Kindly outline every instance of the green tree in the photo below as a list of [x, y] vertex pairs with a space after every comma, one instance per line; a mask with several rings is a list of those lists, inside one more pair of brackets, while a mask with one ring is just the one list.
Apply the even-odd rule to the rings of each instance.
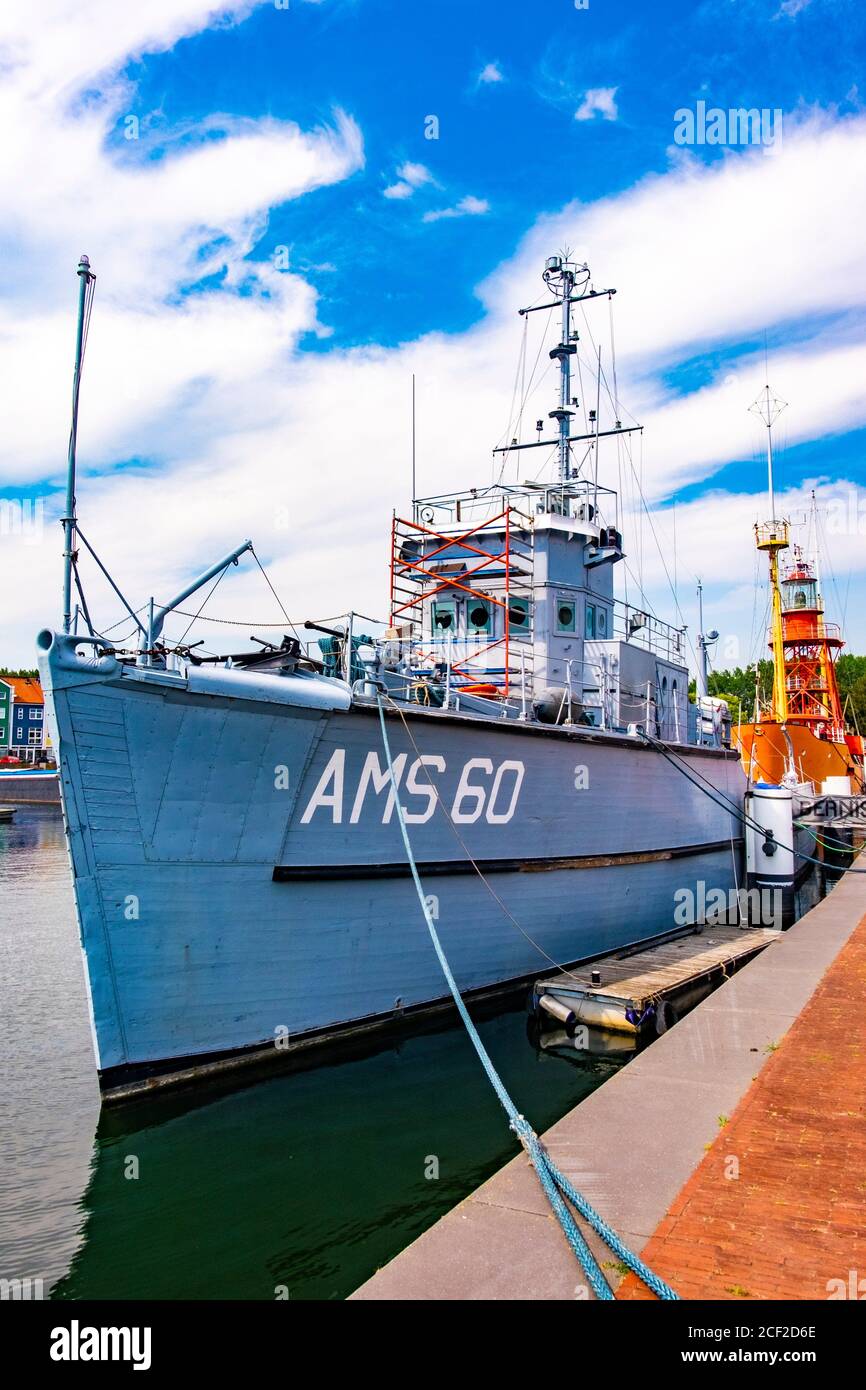
[[843, 697], [843, 705], [846, 715], [861, 734], [866, 734], [866, 673], [858, 677], [848, 689]]
[[[866, 656], [843, 654], [837, 661], [836, 670], [841, 700], [847, 719], [866, 735]], [[709, 674], [708, 683], [709, 693], [728, 700], [735, 724], [740, 716], [744, 721], [754, 719], [755, 691], [755, 667], [751, 666], [727, 671], [714, 671]], [[761, 702], [768, 702], [771, 695], [773, 679], [773, 663], [769, 659], [758, 662], [758, 683]], [[691, 681], [689, 689], [690, 699], [695, 700], [695, 682]]]

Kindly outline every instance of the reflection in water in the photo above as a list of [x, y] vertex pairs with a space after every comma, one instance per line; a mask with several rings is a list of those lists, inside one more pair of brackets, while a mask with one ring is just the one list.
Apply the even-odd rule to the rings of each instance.
[[[180, 1093], [105, 1112], [95, 1133], [98, 1101], [62, 823], [57, 810], [26, 807], [0, 833], [0, 1009], [7, 1074], [0, 1154], [0, 1277], [42, 1277], [60, 1298], [273, 1298], [279, 1284], [294, 1298], [342, 1298], [518, 1150], [464, 1031], [456, 1022], [346, 1060], [225, 1089]], [[480, 1031], [511, 1092], [536, 1126], [543, 1129], [600, 1084], [621, 1063], [617, 1057], [571, 1055], [568, 1064], [528, 1044], [524, 1009], [514, 1006], [481, 1020]]]
[[[292, 1298], [342, 1298], [515, 1153], [517, 1147], [462, 1028], [452, 1027], [405, 1040], [365, 1058], [271, 1078], [211, 1100], [176, 1096], [105, 1113], [97, 1134], [90, 1185], [84, 1197], [85, 1239], [67, 1276], [55, 1290], [55, 1297], [271, 1298], [282, 1284]], [[481, 1031], [509, 1086], [542, 1129], [589, 1092], [616, 1068], [611, 1060], [585, 1059], [581, 1067], [564, 1066], [527, 1046], [524, 1010], [516, 1008], [482, 1022]]]
[[46, 1288], [66, 1269], [78, 1243], [81, 1223], [76, 1201], [86, 1180], [94, 1126], [98, 1115], [98, 1097], [62, 819], [58, 807], [25, 807], [17, 809], [13, 822], [0, 825], [0, 1044], [3, 1060], [3, 1084], [0, 1090], [0, 1277], [42, 1278]]

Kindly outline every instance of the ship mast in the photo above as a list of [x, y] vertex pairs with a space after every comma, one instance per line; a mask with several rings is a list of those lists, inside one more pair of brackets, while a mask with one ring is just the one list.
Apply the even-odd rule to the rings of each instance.
[[576, 436], [571, 433], [571, 421], [579, 402], [571, 394], [571, 359], [577, 352], [578, 333], [571, 326], [571, 304], [615, 294], [615, 289], [596, 290], [589, 288], [590, 273], [588, 265], [570, 260], [568, 249], [561, 253], [547, 258], [542, 277], [553, 295], [552, 301], [518, 310], [520, 315], [557, 308], [561, 309], [561, 341], [549, 351], [550, 358], [558, 362], [560, 374], [558, 406], [549, 412], [549, 418], [557, 422], [556, 438], [540, 439], [524, 443], [513, 442], [493, 449], [494, 454], [557, 445], [559, 481], [564, 484], [572, 477], [571, 448], [576, 442], [593, 440], [597, 451], [599, 435], [630, 433], [641, 430], [641, 425], [623, 428], [618, 420], [615, 430], [600, 431], [597, 410], [590, 413], [590, 418], [595, 418], [595, 427], [592, 433]]
[[779, 584], [779, 552], [789, 546], [789, 528], [787, 519], [776, 519], [773, 467], [772, 426], [788, 403], [773, 395], [768, 383], [749, 408], [751, 412], [757, 414], [767, 428], [767, 465], [770, 520], [755, 525], [757, 549], [768, 551], [771, 600], [771, 627], [773, 658], [773, 715], [781, 723], [786, 723], [788, 712], [781, 592]]
[[76, 556], [76, 500], [75, 496], [77, 439], [81, 371], [86, 343], [87, 325], [95, 275], [90, 268], [89, 258], [82, 253], [77, 269], [79, 280], [79, 290], [71, 422], [68, 450], [66, 496], [64, 514], [61, 519], [64, 531], [63, 572], [63, 633], [69, 633], [72, 625], [72, 582]]

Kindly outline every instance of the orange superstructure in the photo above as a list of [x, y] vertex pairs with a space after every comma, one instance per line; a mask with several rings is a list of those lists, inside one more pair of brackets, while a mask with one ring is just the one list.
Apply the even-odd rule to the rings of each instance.
[[787, 772], [819, 789], [826, 778], [850, 776], [852, 792], [863, 786], [863, 740], [846, 730], [836, 675], [836, 661], [844, 643], [839, 626], [826, 622], [815, 566], [805, 559], [798, 545], [793, 547], [793, 560], [778, 582], [779, 633], [771, 643], [776, 667], [781, 655], [781, 672], [776, 671], [770, 708], [754, 723], [742, 724], [734, 736], [751, 780], [778, 783]]

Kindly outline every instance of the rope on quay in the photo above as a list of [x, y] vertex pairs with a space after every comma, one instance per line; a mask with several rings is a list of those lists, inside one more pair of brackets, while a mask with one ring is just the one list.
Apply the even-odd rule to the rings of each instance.
[[579, 1229], [565, 1199], [580, 1213], [620, 1260], [644, 1282], [661, 1300], [678, 1300], [679, 1295], [628, 1248], [558, 1168], [532, 1126], [518, 1111], [494, 1065], [472, 1021], [453, 975], [436, 929], [419, 874], [406, 825], [391, 754], [381, 693], [377, 697], [383, 744], [401, 833], [414, 884], [432, 942], [450, 992], [473, 1045], [491, 1084], [509, 1119], [509, 1125], [527, 1153], [566, 1237], [586, 1276], [593, 1291], [600, 1300], [614, 1300], [613, 1291]]

